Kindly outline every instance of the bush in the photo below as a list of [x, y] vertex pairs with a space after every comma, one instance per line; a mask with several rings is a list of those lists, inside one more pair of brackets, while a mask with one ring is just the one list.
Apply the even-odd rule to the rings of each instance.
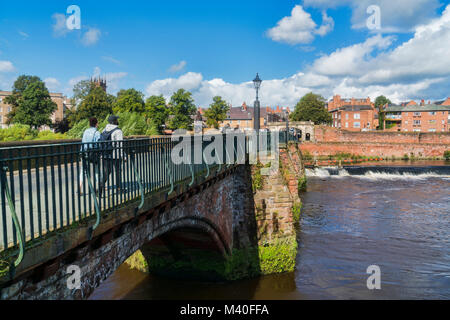
[[444, 152], [444, 156], [445, 160], [450, 161], [450, 150], [448, 150]]
[[34, 140], [62, 140], [67, 139], [67, 138], [66, 134], [59, 133], [55, 133], [51, 131], [40, 131], [37, 136]]
[[5, 129], [0, 129], [0, 141], [7, 142], [13, 141], [17, 141], [32, 140], [36, 138], [38, 134], [38, 131], [33, 129], [29, 126], [27, 125], [17, 124], [13, 126]]
[[[116, 114], [119, 118], [119, 127], [123, 130], [124, 136], [151, 135], [158, 135], [158, 131], [155, 125], [151, 123], [149, 125], [144, 115], [137, 113], [124, 112]], [[85, 119], [75, 124], [75, 125], [67, 134], [68, 137], [81, 139], [84, 131], [89, 128], [89, 120]], [[99, 131], [102, 132], [105, 128], [108, 123], [109, 114], [105, 119], [100, 119], [99, 126]]]

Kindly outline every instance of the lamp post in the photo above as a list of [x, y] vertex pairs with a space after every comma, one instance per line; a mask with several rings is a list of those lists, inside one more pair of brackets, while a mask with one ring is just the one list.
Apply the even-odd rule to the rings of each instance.
[[260, 78], [258, 72], [256, 76], [256, 77], [253, 81], [255, 89], [256, 89], [256, 100], [254, 106], [254, 128], [257, 132], [258, 133], [260, 129], [260, 107], [259, 96], [258, 96], [262, 81]]

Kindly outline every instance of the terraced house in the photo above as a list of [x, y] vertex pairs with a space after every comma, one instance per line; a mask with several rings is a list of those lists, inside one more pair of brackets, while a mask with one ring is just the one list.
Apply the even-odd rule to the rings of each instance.
[[390, 105], [385, 108], [385, 127], [387, 131], [412, 132], [450, 132], [450, 97], [446, 100], [437, 102], [433, 104], [409, 105], [404, 106], [398, 105]]

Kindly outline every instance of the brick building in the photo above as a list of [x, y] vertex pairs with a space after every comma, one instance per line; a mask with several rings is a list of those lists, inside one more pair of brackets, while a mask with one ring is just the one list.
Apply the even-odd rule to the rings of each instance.
[[330, 100], [327, 104], [328, 111], [332, 111], [346, 106], [370, 106], [374, 107], [374, 105], [371, 101], [370, 98], [362, 99], [348, 98], [350, 99], [342, 99], [340, 95], [335, 95], [332, 100]]
[[385, 108], [385, 127], [387, 131], [416, 132], [450, 132], [450, 99], [446, 100], [437, 102], [433, 104], [410, 105], [408, 106], [390, 105]]
[[331, 111], [332, 119], [332, 127], [338, 128], [343, 130], [354, 131], [366, 131], [375, 130], [378, 126], [378, 112], [372, 106], [360, 105], [347, 105]]
[[[53, 102], [55, 102], [57, 106], [57, 110], [52, 114], [51, 119], [53, 123], [57, 121], [61, 121], [64, 117], [65, 113], [68, 108], [71, 108], [71, 104], [70, 99], [65, 96], [61, 93], [50, 93], [50, 96]], [[5, 98], [13, 93], [9, 91], [0, 91], [0, 128], [6, 128], [9, 126], [6, 124], [8, 112], [11, 112], [11, 106], [5, 103]], [[47, 129], [49, 128], [44, 128]]]
[[[253, 121], [253, 117], [254, 107], [247, 107], [245, 101], [241, 107], [232, 107], [228, 113], [225, 121], [220, 124], [220, 129], [226, 126], [235, 129], [254, 129]], [[270, 122], [285, 122], [287, 117], [291, 113], [289, 107], [283, 108], [278, 107], [275, 109], [268, 107], [265, 108], [261, 107], [260, 110], [260, 128], [267, 128], [267, 124]]]

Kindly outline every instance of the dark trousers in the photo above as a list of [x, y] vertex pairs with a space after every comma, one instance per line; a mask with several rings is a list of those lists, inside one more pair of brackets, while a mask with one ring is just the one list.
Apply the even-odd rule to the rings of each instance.
[[103, 159], [103, 176], [100, 185], [100, 192], [102, 192], [104, 188], [106, 183], [108, 181], [110, 174], [114, 171], [115, 182], [114, 180], [113, 183], [118, 189], [121, 189], [121, 175], [122, 169], [121, 167], [122, 159], [118, 159], [107, 158]]

